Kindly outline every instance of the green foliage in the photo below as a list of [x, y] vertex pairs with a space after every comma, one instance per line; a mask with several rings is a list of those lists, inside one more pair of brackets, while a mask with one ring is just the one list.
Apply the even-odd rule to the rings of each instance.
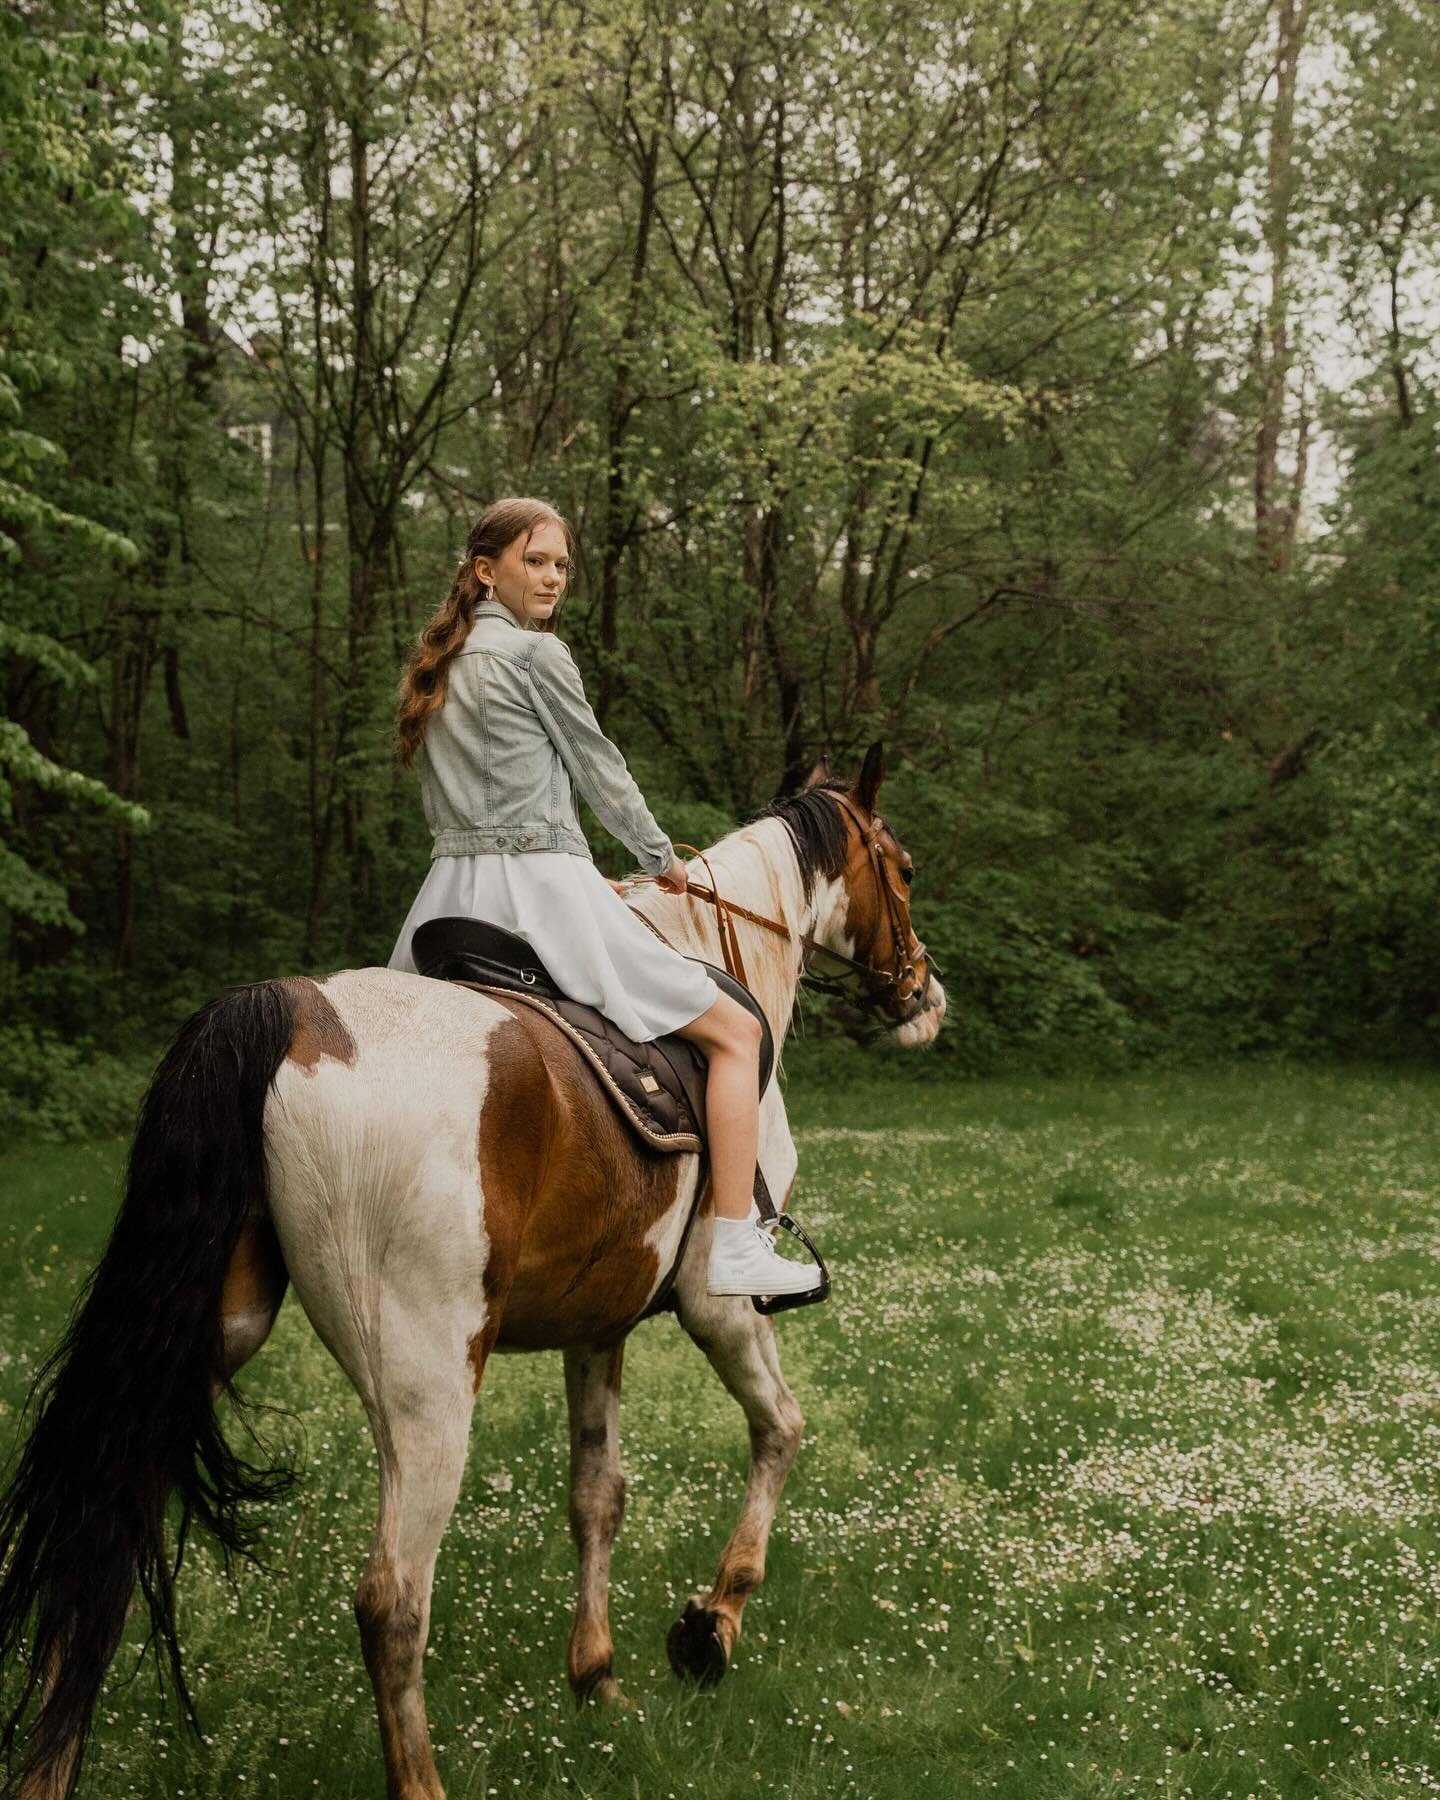
[[[84, 554], [126, 565], [138, 563], [141, 551], [126, 533], [64, 502], [67, 451], [55, 438], [25, 426], [25, 401], [73, 390], [92, 344], [93, 324], [76, 316], [84, 306], [102, 306], [118, 275], [86, 264], [80, 244], [88, 231], [132, 233], [139, 219], [121, 183], [107, 171], [105, 136], [96, 132], [95, 89], [100, 80], [123, 81], [144, 66], [126, 46], [70, 31], [52, 36], [12, 11], [0, 19], [0, 537], [0, 659], [29, 686], [44, 680], [65, 693], [97, 684], [96, 667], [53, 636], [44, 614], [25, 624], [24, 566], [43, 557], [41, 546], [59, 535]], [[96, 809], [139, 830], [149, 822], [143, 806], [116, 795], [103, 781], [45, 755], [19, 719], [0, 715], [0, 824], [14, 838], [16, 786]], [[82, 928], [70, 906], [65, 885], [14, 845], [0, 846], [0, 913], [42, 927]]]
[[[191, 8], [140, 0], [122, 15], [38, 9], [0, 23], [0, 902], [10, 928], [0, 990], [36, 1028], [152, 1035], [227, 981], [385, 959], [427, 862], [417, 790], [389, 756], [395, 679], [481, 504], [505, 491], [546, 495], [576, 523], [581, 553], [561, 624], [608, 724], [672, 838], [705, 846], [826, 752], [849, 774], [875, 737], [888, 749], [883, 807], [916, 859], [915, 922], [945, 968], [953, 1015], [933, 1060], [965, 1071], [1429, 1046], [1440, 1010], [1436, 877], [1437, 378], [1425, 307], [1438, 256], [1435, 35], [1414, 0], [1303, 9], [1306, 58], [1289, 153], [1274, 148], [1279, 9], [1156, 3], [1080, 15], [1066, 0], [1007, 0], [980, 15], [777, 13], [763, 21], [702, 9], [687, 55], [633, 2], [408, 19], [382, 7]], [[1259, 527], [1256, 458], [1279, 379], [1272, 500], [1303, 498], [1296, 532]], [[596, 859], [618, 875], [631, 857], [593, 828]], [[89, 971], [97, 1018], [74, 1003], [75, 971]], [[813, 1007], [806, 1028], [833, 1054], [832, 1022]]]
[[97, 1052], [93, 1044], [21, 1022], [0, 1026], [0, 1144], [10, 1146], [24, 1139], [58, 1142], [133, 1131], [139, 1099], [148, 1078], [150, 1058], [124, 1058]]

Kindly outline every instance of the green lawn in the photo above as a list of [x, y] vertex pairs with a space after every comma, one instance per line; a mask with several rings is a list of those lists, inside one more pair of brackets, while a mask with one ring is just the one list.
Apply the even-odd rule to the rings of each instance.
[[[777, 1321], [785, 1365], [809, 1423], [734, 1669], [717, 1691], [687, 1692], [667, 1672], [663, 1634], [686, 1593], [707, 1580], [738, 1505], [745, 1442], [740, 1415], [670, 1320], [652, 1321], [631, 1340], [624, 1419], [629, 1502], [612, 1589], [618, 1672], [638, 1706], [631, 1713], [573, 1712], [562, 1669], [574, 1566], [565, 1520], [565, 1434], [559, 1360], [509, 1357], [492, 1364], [476, 1420], [466, 1490], [441, 1554], [427, 1683], [438, 1758], [452, 1800], [519, 1795], [717, 1796], [1336, 1796], [1360, 1800], [1440, 1794], [1440, 1509], [1440, 1075], [1253, 1071], [1097, 1081], [914, 1083], [904, 1057], [884, 1057], [865, 1086], [789, 1089], [802, 1160], [796, 1207], [833, 1260], [832, 1302]], [[245, 1572], [231, 1591], [202, 1549], [182, 1578], [182, 1632], [208, 1742], [189, 1741], [149, 1676], [107, 1690], [82, 1796], [381, 1795], [378, 1739], [350, 1607], [373, 1516], [373, 1455], [359, 1404], [291, 1301], [246, 1385], [301, 1415], [308, 1471], [300, 1493], [273, 1514], [266, 1542], [280, 1575]], [[0, 1160], [0, 1389], [7, 1442], [24, 1385], [104, 1236], [123, 1146], [30, 1150]]]

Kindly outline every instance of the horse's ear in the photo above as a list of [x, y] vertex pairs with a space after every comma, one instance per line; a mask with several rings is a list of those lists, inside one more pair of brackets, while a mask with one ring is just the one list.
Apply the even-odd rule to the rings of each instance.
[[803, 782], [799, 791], [806, 791], [831, 778], [827, 756], [822, 754], [816, 762]]
[[852, 791], [864, 811], [873, 813], [878, 790], [883, 778], [883, 743], [877, 739], [867, 750], [859, 777]]

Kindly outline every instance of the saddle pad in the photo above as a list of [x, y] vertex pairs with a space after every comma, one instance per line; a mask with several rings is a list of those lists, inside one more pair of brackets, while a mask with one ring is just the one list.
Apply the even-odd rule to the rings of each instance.
[[706, 1061], [696, 1049], [674, 1035], [645, 1044], [633, 1040], [596, 1009], [564, 997], [553, 997], [501, 981], [485, 982], [450, 977], [451, 984], [514, 1000], [548, 1017], [582, 1052], [620, 1113], [642, 1143], [655, 1150], [670, 1152], [702, 1150], [704, 1141]]

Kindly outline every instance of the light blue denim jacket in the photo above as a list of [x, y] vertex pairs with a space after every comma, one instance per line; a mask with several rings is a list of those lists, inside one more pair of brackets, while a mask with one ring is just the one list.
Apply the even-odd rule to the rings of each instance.
[[494, 598], [478, 602], [470, 634], [446, 669], [447, 691], [443, 706], [429, 718], [423, 742], [420, 784], [425, 815], [433, 835], [432, 857], [508, 851], [561, 851], [591, 855], [576, 812], [575, 789], [584, 795], [604, 827], [629, 848], [646, 874], [663, 873], [673, 859], [673, 845], [652, 816], [619, 750], [606, 738], [586, 698], [580, 674], [568, 647], [556, 635], [522, 626], [508, 608]]

